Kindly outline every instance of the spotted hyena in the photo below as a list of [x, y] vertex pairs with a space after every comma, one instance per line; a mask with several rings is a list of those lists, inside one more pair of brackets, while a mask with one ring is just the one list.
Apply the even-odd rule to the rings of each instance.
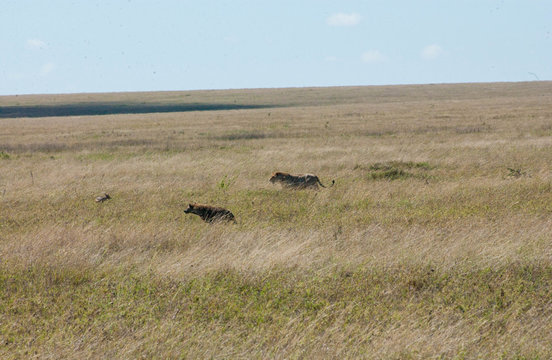
[[194, 203], [190, 203], [188, 207], [184, 212], [189, 213], [195, 214], [201, 217], [201, 219], [209, 223], [220, 221], [233, 221], [235, 224], [236, 222], [234, 215], [227, 209]]

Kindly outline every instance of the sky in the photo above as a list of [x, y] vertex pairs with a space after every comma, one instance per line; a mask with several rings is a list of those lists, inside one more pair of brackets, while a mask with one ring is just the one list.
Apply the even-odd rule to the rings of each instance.
[[274, 1], [252, 0], [213, 1], [141, 0], [0, 0], [0, 95], [59, 93], [294, 87], [520, 81], [552, 80], [552, 0], [332, 0], [282, 0]]

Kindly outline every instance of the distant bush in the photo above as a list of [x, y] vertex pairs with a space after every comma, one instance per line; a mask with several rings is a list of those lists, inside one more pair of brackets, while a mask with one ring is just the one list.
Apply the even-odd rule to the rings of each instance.
[[266, 133], [255, 131], [238, 131], [216, 136], [212, 136], [211, 138], [217, 140], [224, 140], [229, 141], [244, 140], [263, 139], [268, 137]]
[[368, 168], [371, 170], [390, 170], [395, 168], [402, 169], [411, 169], [415, 168], [420, 169], [429, 170], [433, 168], [429, 163], [425, 162], [416, 162], [408, 161], [410, 162], [394, 161], [383, 163], [375, 163]]
[[431, 176], [423, 172], [425, 172], [434, 168], [433, 166], [426, 162], [416, 162], [390, 161], [383, 163], [375, 163], [368, 166], [356, 165], [354, 169], [365, 169], [369, 171], [367, 177], [371, 180], [397, 180], [411, 178], [427, 179]]
[[392, 168], [390, 169], [384, 170], [380, 170], [369, 173], [368, 177], [371, 179], [377, 180], [382, 179], [393, 180], [404, 179], [409, 178], [414, 176], [413, 174], [408, 172], [401, 169]]
[[10, 155], [7, 153], [3, 151], [0, 151], [0, 159], [5, 160], [10, 159]]
[[518, 178], [523, 176], [527, 176], [527, 173], [520, 168], [507, 168], [508, 172], [509, 170], [508, 176]]

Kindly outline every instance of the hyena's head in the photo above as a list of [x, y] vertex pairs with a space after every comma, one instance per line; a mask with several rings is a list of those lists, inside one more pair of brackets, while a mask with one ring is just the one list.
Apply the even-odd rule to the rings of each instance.
[[278, 182], [279, 181], [283, 181], [285, 178], [287, 174], [280, 172], [277, 172], [273, 173], [269, 181], [272, 183]]
[[188, 206], [188, 208], [183, 211], [186, 213], [194, 213], [195, 205], [190, 203]]

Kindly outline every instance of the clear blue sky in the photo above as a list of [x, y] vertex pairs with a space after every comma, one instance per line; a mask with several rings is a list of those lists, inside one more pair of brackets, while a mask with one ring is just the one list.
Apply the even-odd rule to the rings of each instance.
[[346, 0], [243, 1], [109, 0], [0, 0], [0, 94], [98, 92], [317, 86], [512, 81], [552, 80], [552, 0], [466, 0], [450, 1], [374, 0], [370, 1]]

